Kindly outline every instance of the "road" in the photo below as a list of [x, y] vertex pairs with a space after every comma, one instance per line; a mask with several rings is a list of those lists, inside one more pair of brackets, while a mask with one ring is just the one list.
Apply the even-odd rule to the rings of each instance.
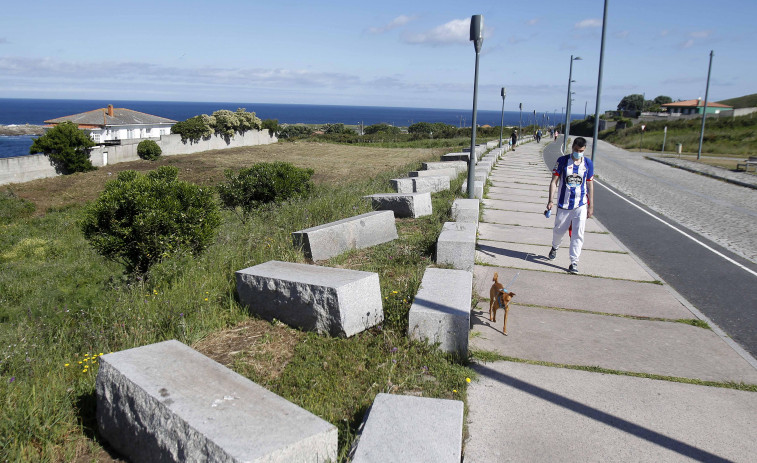
[[[757, 191], [705, 177], [651, 161], [600, 141], [599, 149], [595, 155], [595, 173], [598, 179], [595, 189], [595, 215], [621, 242], [690, 303], [714, 322], [751, 355], [757, 358], [757, 219]], [[544, 160], [551, 169], [560, 153], [560, 144], [552, 143], [544, 149]], [[590, 145], [585, 153], [592, 152]]]

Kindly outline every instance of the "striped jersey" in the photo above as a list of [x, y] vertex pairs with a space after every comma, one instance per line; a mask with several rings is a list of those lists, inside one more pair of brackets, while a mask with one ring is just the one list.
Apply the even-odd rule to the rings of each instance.
[[558, 158], [553, 171], [553, 175], [560, 177], [559, 181], [557, 206], [562, 209], [567, 209], [571, 210], [587, 204], [588, 200], [587, 182], [592, 181], [594, 175], [593, 164], [591, 160], [582, 156], [582, 161], [578, 165], [574, 164], [571, 155], [565, 155]]

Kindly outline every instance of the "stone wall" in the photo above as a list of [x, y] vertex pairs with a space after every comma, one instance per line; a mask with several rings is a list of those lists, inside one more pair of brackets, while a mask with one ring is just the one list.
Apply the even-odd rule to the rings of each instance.
[[[211, 150], [276, 143], [278, 139], [274, 136], [269, 135], [268, 130], [257, 131], [253, 130], [229, 139], [216, 135], [207, 140], [201, 140], [196, 143], [188, 142], [182, 142], [180, 136], [175, 134], [161, 136], [160, 139], [153, 139], [161, 148], [163, 155], [167, 156], [189, 154]], [[7, 158], [0, 158], [0, 185], [25, 182], [41, 178], [53, 177], [58, 175], [47, 157], [41, 154], [21, 156]], [[138, 160], [137, 145], [141, 140], [123, 140], [120, 145], [98, 145], [91, 150], [90, 158], [94, 166], [101, 167], [105, 165]]]

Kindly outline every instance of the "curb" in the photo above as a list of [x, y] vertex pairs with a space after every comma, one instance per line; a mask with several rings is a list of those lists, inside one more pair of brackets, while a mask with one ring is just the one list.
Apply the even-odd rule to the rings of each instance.
[[684, 166], [679, 165], [675, 163], [667, 161], [663, 159], [657, 158], [650, 156], [644, 156], [644, 158], [653, 161], [666, 165], [712, 178], [734, 184], [740, 186], [755, 189], [757, 189], [757, 184], [753, 184], [740, 181], [721, 176]]

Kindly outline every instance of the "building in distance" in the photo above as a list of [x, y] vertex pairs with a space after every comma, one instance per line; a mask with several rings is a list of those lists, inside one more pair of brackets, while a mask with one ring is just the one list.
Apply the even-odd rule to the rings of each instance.
[[66, 121], [76, 123], [78, 128], [87, 131], [94, 142], [100, 144], [118, 144], [122, 140], [128, 140], [154, 138], [170, 134], [171, 128], [177, 121], [132, 110], [124, 108], [114, 108], [112, 104], [105, 108], [101, 108], [86, 112], [43, 121], [53, 127]]

